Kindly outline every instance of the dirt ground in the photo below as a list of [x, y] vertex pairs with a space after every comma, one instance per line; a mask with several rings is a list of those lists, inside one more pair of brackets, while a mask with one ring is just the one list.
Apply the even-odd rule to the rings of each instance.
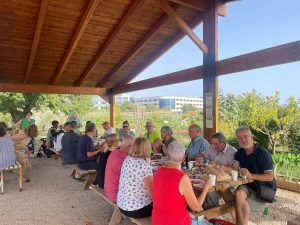
[[[24, 190], [19, 193], [17, 178], [14, 173], [5, 173], [5, 193], [0, 196], [0, 225], [84, 225], [89, 223], [93, 225], [107, 225], [110, 217], [113, 211], [112, 207], [99, 198], [93, 191], [82, 191], [83, 183], [76, 181], [70, 177], [72, 167], [66, 167], [62, 165], [60, 160], [56, 160], [43, 158], [32, 158], [32, 181], [24, 184]], [[287, 220], [293, 218], [296, 214], [300, 214], [300, 194], [282, 190], [277, 190], [278, 201], [269, 207], [269, 216], [263, 216], [262, 214], [252, 215], [250, 225], [285, 225]], [[123, 220], [120, 225], [128, 225], [133, 224], [128, 220]]]

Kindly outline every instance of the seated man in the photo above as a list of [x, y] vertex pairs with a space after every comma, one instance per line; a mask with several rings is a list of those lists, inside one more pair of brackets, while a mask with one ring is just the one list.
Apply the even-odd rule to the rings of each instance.
[[161, 153], [166, 156], [168, 155], [167, 151], [168, 145], [172, 142], [177, 140], [173, 137], [173, 131], [171, 127], [169, 126], [163, 126], [161, 129], [161, 135], [162, 141], [156, 142], [153, 145], [156, 150], [157, 148], [157, 153]]
[[103, 136], [102, 134], [101, 139], [105, 139], [108, 135], [113, 134], [117, 133], [116, 132], [115, 128], [111, 127], [109, 122], [107, 121], [106, 121], [103, 123], [102, 124], [104, 131]]
[[187, 149], [186, 150], [186, 157], [188, 157], [188, 160], [195, 160], [195, 159], [198, 155], [204, 151], [209, 149], [210, 147], [210, 143], [209, 145], [208, 141], [201, 137], [201, 128], [196, 124], [194, 124], [190, 126], [188, 130], [189, 131], [189, 135], [191, 139], [191, 141], [189, 144]]
[[62, 160], [64, 164], [73, 164], [77, 163], [77, 154], [79, 147], [79, 143], [80, 135], [74, 132], [77, 126], [77, 122], [75, 121], [71, 121], [69, 127], [69, 132], [65, 133], [62, 137], [61, 143], [62, 145]]
[[105, 175], [104, 189], [107, 196], [111, 201], [116, 203], [117, 201], [117, 196], [119, 185], [119, 181], [121, 172], [121, 168], [124, 160], [128, 155], [130, 149], [134, 142], [135, 138], [129, 135], [127, 136], [126, 136], [121, 145], [121, 148], [116, 150], [112, 152], [108, 158], [106, 166]]
[[[104, 151], [107, 147], [106, 143], [105, 143], [97, 148], [95, 148], [93, 142], [93, 138], [96, 133], [96, 127], [94, 123], [89, 123], [86, 127], [85, 134], [80, 137], [79, 145], [79, 149], [77, 155], [78, 167], [83, 170], [93, 170], [91, 169], [97, 170], [98, 174], [100, 174], [99, 170], [100, 168], [97, 163], [97, 157], [99, 153]], [[79, 177], [75, 173], [75, 179]], [[97, 181], [92, 184], [97, 185]], [[97, 176], [96, 181], [99, 180], [99, 176], [98, 178]]]
[[151, 121], [147, 121], [146, 126], [146, 133], [144, 135], [149, 141], [152, 147], [152, 149], [154, 153], [158, 153], [158, 148], [160, 141], [160, 133], [154, 129], [154, 126], [152, 122]]
[[53, 137], [54, 135], [57, 131], [59, 127], [59, 122], [56, 120], [54, 120], [51, 122], [52, 126], [52, 127], [48, 129], [46, 143], [47, 148], [50, 149], [48, 148], [53, 148]]
[[[197, 155], [196, 161], [201, 164], [204, 163], [205, 160], [209, 160], [209, 164], [213, 165], [217, 165], [232, 166], [234, 159], [235, 154], [237, 150], [233, 147], [228, 144], [225, 137], [222, 133], [215, 133], [212, 137], [212, 143], [211, 148], [202, 152], [198, 157]], [[220, 196], [218, 192], [211, 192], [207, 194], [204, 205], [204, 209], [208, 209], [219, 205], [219, 202]]]
[[211, 148], [202, 152], [195, 160], [201, 163], [205, 160], [209, 160], [210, 164], [215, 164], [228, 166], [232, 166], [234, 160], [234, 156], [237, 150], [232, 146], [227, 143], [226, 140], [225, 136], [221, 133], [215, 133], [212, 137], [212, 143]]
[[65, 133], [69, 132], [70, 128], [70, 122], [67, 122], [65, 123], [63, 128], [59, 130], [55, 138], [54, 143], [54, 148], [56, 152], [61, 152], [62, 148], [62, 137], [63, 137]]
[[[267, 205], [266, 201], [272, 202], [275, 195], [276, 189], [276, 183], [274, 177], [273, 168], [274, 170], [272, 158], [268, 151], [253, 142], [253, 136], [249, 127], [243, 126], [236, 129], [236, 136], [239, 143], [241, 147], [235, 155], [233, 167], [237, 170], [237, 169], [241, 168], [240, 171], [241, 175], [253, 180], [255, 182], [244, 185], [239, 186], [235, 192], [235, 198], [237, 218], [237, 225], [247, 225], [250, 213], [250, 209], [254, 211], [262, 211]], [[259, 191], [263, 188], [266, 192], [267, 189], [267, 196], [263, 196], [262, 192]], [[264, 198], [265, 200], [261, 199]]]

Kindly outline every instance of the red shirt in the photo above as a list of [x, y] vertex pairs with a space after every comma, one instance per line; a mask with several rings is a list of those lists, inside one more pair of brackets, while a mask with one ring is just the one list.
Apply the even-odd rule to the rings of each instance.
[[104, 189], [107, 196], [111, 201], [116, 202], [117, 200], [117, 195], [119, 186], [119, 182], [121, 170], [122, 165], [124, 160], [127, 156], [128, 155], [119, 150], [116, 150], [111, 152], [110, 156], [108, 158], [106, 166], [105, 173]]
[[153, 202], [152, 221], [152, 225], [191, 225], [191, 218], [188, 212], [187, 208], [187, 204], [185, 199], [183, 195], [179, 191], [179, 185], [180, 181], [184, 174], [183, 172], [177, 169], [167, 168], [160, 168], [155, 174], [153, 180]]

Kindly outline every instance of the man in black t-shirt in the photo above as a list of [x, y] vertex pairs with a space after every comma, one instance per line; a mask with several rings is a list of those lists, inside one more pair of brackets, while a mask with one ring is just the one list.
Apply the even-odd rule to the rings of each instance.
[[62, 138], [61, 142], [62, 148], [62, 153], [61, 151], [62, 156], [62, 160], [64, 164], [73, 164], [77, 163], [77, 152], [78, 154], [80, 135], [76, 133], [75, 132], [75, 131], [77, 127], [77, 122], [75, 121], [71, 121], [69, 125], [69, 132], [65, 133]]
[[247, 225], [250, 213], [250, 209], [255, 211], [259, 211], [266, 207], [266, 202], [259, 198], [258, 193], [258, 186], [261, 185], [268, 187], [276, 191], [276, 185], [274, 177], [273, 169], [273, 163], [272, 158], [268, 151], [255, 144], [253, 140], [253, 136], [249, 127], [243, 126], [236, 129], [236, 137], [241, 147], [235, 155], [233, 167], [237, 170], [239, 169], [241, 175], [254, 180], [254, 182], [246, 185], [242, 185], [238, 187], [235, 193], [235, 197], [237, 218], [237, 225]]

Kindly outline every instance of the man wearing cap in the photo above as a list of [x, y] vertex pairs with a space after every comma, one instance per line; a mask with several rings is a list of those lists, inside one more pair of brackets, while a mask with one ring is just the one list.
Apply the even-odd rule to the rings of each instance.
[[109, 122], [108, 121], [104, 121], [106, 122], [102, 123], [103, 129], [105, 130], [102, 136], [101, 135], [101, 139], [105, 139], [108, 135], [113, 134], [117, 133], [116, 132], [116, 130], [112, 127], [111, 127]]

